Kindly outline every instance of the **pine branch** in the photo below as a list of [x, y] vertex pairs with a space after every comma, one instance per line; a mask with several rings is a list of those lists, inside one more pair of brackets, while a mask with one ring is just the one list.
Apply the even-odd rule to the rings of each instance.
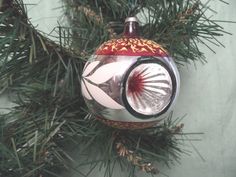
[[[66, 11], [72, 27], [73, 36], [64, 37], [61, 26], [59, 30], [59, 44], [52, 41], [37, 31], [29, 21], [22, 1], [18, 0], [5, 1], [1, 4], [0, 25], [0, 79], [1, 89], [12, 91], [15, 95], [16, 106], [7, 114], [0, 115], [0, 162], [0, 175], [8, 177], [25, 176], [29, 177], [40, 176], [58, 176], [63, 172], [76, 171], [81, 176], [87, 176], [79, 168], [85, 165], [91, 166], [88, 174], [96, 167], [106, 167], [104, 176], [111, 177], [113, 173], [114, 165], [118, 164], [129, 172], [130, 176], [135, 176], [135, 168], [144, 167], [145, 171], [153, 171], [148, 164], [164, 163], [168, 165], [178, 161], [184, 150], [179, 147], [178, 136], [183, 136], [182, 130], [183, 126], [170, 117], [163, 123], [155, 127], [137, 131], [123, 130], [108, 127], [97, 121], [93, 115], [89, 114], [82, 98], [80, 87], [80, 77], [84, 62], [94, 51], [99, 45], [110, 37], [119, 37], [122, 31], [124, 19], [130, 15], [136, 15], [144, 11], [147, 15], [146, 23], [140, 29], [144, 37], [153, 39], [166, 47], [179, 63], [197, 60], [203, 56], [197, 46], [197, 41], [202, 41], [202, 36], [210, 41], [218, 43], [216, 37], [224, 33], [221, 27], [204, 15], [207, 8], [199, 2], [191, 0], [183, 1], [157, 1], [152, 0], [142, 1], [131, 0], [103, 1], [65, 1]], [[84, 162], [75, 162], [72, 155], [75, 150], [81, 158], [85, 156]], [[130, 151], [125, 157], [119, 155], [119, 151], [124, 148]], [[116, 147], [119, 143], [123, 145], [121, 149]], [[70, 44], [71, 48], [65, 48]]]
[[[4, 1], [1, 8], [0, 29], [1, 38], [0, 41], [1, 46], [0, 57], [0, 82], [3, 89], [13, 91], [16, 95], [15, 101], [17, 105], [9, 114], [0, 115], [1, 125], [1, 139], [0, 147], [1, 151], [0, 155], [1, 163], [0, 167], [1, 175], [6, 176], [39, 176], [47, 173], [52, 169], [59, 172], [67, 169], [71, 160], [57, 143], [61, 143], [61, 130], [63, 126], [65, 127], [70, 124], [70, 118], [78, 115], [82, 117], [84, 113], [77, 109], [85, 107], [80, 92], [76, 92], [80, 89], [78, 76], [80, 74], [83, 63], [72, 51], [64, 48], [43, 36], [36, 30], [28, 20], [22, 1], [12, 0], [14, 1]], [[77, 123], [76, 119], [73, 123]]]
[[206, 62], [204, 55], [199, 48], [197, 44], [201, 43], [212, 49], [209, 44], [222, 45], [217, 39], [217, 37], [227, 33], [222, 27], [213, 20], [204, 15], [211, 10], [208, 5], [196, 0], [186, 0], [180, 1], [172, 0], [168, 1], [164, 0], [158, 1], [151, 0], [143, 1], [118, 0], [114, 1], [96, 1], [94, 6], [94, 2], [86, 0], [82, 2], [78, 0], [73, 1], [63, 0], [65, 5], [66, 15], [68, 18], [72, 27], [73, 35], [73, 45], [75, 48], [82, 49], [86, 54], [91, 55], [98, 46], [109, 38], [119, 37], [122, 32], [123, 26], [123, 22], [127, 16], [140, 16], [144, 22], [140, 32], [143, 37], [154, 40], [165, 47], [175, 59], [175, 61], [179, 64], [189, 63], [191, 61], [197, 61]]

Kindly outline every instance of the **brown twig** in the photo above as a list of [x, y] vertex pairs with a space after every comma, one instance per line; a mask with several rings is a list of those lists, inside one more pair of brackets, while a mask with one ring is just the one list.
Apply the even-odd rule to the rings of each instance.
[[[84, 13], [85, 16], [95, 22], [95, 24], [99, 25], [104, 23], [103, 20], [102, 14], [100, 10], [100, 14], [99, 15], [89, 7], [83, 6], [78, 6], [77, 10]], [[110, 25], [106, 25], [106, 28], [109, 34], [109, 36], [111, 39], [116, 37], [117, 35], [114, 30]]]
[[189, 17], [195, 14], [199, 8], [199, 3], [197, 0], [197, 2], [193, 4], [190, 8], [188, 8], [184, 11], [178, 14], [176, 22], [177, 23], [182, 22], [180, 23], [186, 24], [188, 21]]
[[135, 166], [139, 167], [140, 170], [148, 173], [157, 174], [159, 173], [159, 171], [156, 167], [155, 168], [151, 162], [144, 162], [143, 158], [135, 153], [135, 152], [128, 149], [123, 143], [119, 142], [116, 145], [117, 152], [120, 157], [124, 157]]
[[184, 126], [184, 124], [182, 123], [179, 125], [177, 125], [171, 129], [170, 130], [171, 133], [173, 134], [177, 134], [181, 132]]
[[82, 6], [78, 6], [78, 8], [77, 8], [79, 12], [83, 12], [87, 18], [92, 19], [96, 24], [100, 24], [104, 22], [103, 21], [101, 15], [97, 15], [95, 11], [93, 11], [90, 7]]

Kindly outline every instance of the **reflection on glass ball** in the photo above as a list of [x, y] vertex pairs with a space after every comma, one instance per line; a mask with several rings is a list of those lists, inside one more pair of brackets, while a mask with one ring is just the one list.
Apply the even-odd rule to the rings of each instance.
[[164, 66], [159, 64], [154, 61], [150, 60], [150, 62], [141, 64], [132, 69], [128, 76], [126, 83], [125, 90], [125, 97], [122, 99], [127, 99], [127, 101], [133, 111], [134, 111], [142, 117], [151, 116], [155, 116], [161, 113], [170, 104], [173, 91], [172, 84], [172, 80], [170, 74]]
[[107, 124], [120, 128], [131, 128], [135, 129], [148, 127], [155, 124], [163, 119], [163, 115], [168, 111], [175, 100], [178, 92], [179, 79], [178, 72], [171, 58], [169, 57], [155, 57], [133, 56], [117, 56], [95, 55], [86, 63], [83, 73], [83, 78], [81, 82], [82, 88], [82, 92], [85, 98], [87, 104], [92, 113], [96, 115], [101, 120]]

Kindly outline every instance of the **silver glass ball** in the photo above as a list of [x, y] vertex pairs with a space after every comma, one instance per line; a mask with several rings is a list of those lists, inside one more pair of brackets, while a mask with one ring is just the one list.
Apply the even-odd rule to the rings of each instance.
[[135, 129], [153, 126], [163, 119], [174, 104], [178, 95], [180, 83], [178, 71], [172, 58], [168, 56], [161, 57], [155, 56], [134, 56], [112, 55], [93, 55], [86, 64], [84, 68], [81, 83], [82, 92], [89, 109], [97, 118], [110, 125], [119, 128], [126, 128]]

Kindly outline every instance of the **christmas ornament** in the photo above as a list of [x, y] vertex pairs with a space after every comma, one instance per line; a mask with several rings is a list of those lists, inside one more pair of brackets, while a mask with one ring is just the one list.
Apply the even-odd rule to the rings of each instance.
[[166, 113], [171, 109], [178, 95], [180, 82], [179, 81], [179, 73], [172, 58], [169, 56], [167, 51], [160, 45], [150, 40], [143, 39], [138, 36], [138, 20], [134, 17], [128, 17], [125, 22], [123, 37], [119, 39], [113, 39], [103, 43], [85, 65], [82, 76], [81, 86], [82, 92], [89, 109], [95, 114], [98, 119], [107, 124], [114, 127], [124, 129], [139, 129], [154, 126], [165, 117]]

